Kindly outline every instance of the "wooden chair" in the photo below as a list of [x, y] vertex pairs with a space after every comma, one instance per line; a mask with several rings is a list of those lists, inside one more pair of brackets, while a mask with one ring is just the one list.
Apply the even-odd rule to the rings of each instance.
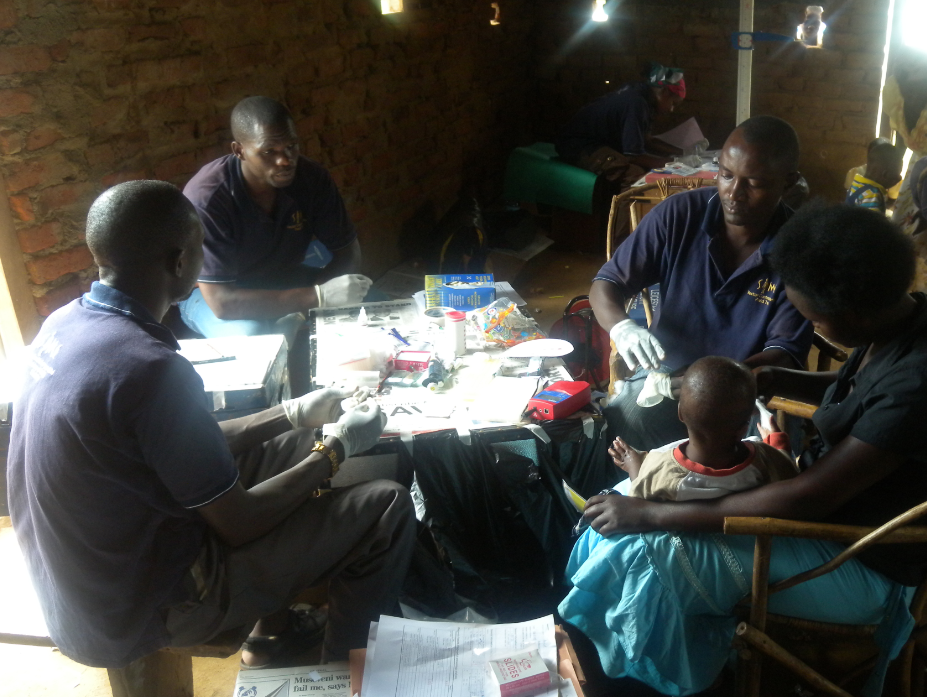
[[[759, 697], [761, 685], [761, 665], [764, 657], [771, 658], [803, 680], [814, 690], [838, 697], [852, 697], [843, 686], [858, 679], [875, 665], [875, 658], [870, 658], [845, 673], [839, 684], [833, 682], [771, 638], [768, 632], [773, 629], [814, 637], [821, 641], [838, 638], [871, 644], [877, 626], [833, 624], [771, 614], [767, 609], [768, 596], [829, 573], [874, 544], [927, 543], [927, 527], [907, 525], [927, 513], [927, 503], [922, 503], [878, 528], [803, 522], [759, 517], [725, 518], [724, 534], [756, 536], [752, 591], [749, 600], [749, 618], [737, 625], [735, 642], [740, 658], [739, 694], [745, 697]], [[829, 540], [851, 545], [833, 559], [818, 567], [770, 585], [769, 576], [771, 540], [776, 536]], [[927, 623], [924, 610], [927, 599], [927, 581], [917, 589], [910, 609], [917, 623], [899, 658], [899, 684], [885, 690], [885, 694], [900, 697], [923, 694], [927, 640]]]

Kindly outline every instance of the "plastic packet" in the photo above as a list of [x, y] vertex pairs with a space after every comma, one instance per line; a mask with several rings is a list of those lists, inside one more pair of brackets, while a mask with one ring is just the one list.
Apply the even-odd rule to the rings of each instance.
[[470, 315], [470, 320], [473, 325], [482, 336], [485, 343], [499, 346], [510, 347], [527, 341], [544, 337], [533, 320], [522, 314], [514, 303], [507, 298], [502, 297], [485, 307], [473, 311]]

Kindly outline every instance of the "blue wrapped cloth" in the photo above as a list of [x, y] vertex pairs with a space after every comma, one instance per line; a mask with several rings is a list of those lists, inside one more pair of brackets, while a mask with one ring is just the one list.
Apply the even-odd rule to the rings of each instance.
[[[690, 695], [710, 688], [730, 656], [736, 621], [732, 609], [750, 590], [754, 537], [656, 532], [605, 538], [589, 528], [576, 543], [566, 571], [574, 586], [558, 608], [562, 618], [582, 631], [596, 645], [605, 674], [615, 678], [630, 676], [667, 695]], [[867, 697], [880, 694], [886, 664], [899, 653], [915, 623], [907, 608], [914, 590], [898, 584], [852, 559], [832, 573], [770, 597], [769, 612], [828, 622], [881, 625], [876, 636], [882, 659], [866, 690]], [[773, 538], [770, 580], [774, 582], [819, 565], [841, 552], [842, 546], [824, 541]]]

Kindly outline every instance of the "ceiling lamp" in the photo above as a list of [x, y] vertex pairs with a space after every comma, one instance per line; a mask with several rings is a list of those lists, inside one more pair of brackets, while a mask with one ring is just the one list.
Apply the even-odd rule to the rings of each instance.
[[606, 0], [594, 0], [594, 7], [592, 15], [592, 20], [596, 22], [604, 22], [608, 21], [608, 16], [605, 10], [605, 4]]

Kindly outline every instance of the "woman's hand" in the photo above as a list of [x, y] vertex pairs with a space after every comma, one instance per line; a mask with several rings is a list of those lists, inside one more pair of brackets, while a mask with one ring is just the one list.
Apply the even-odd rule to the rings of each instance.
[[591, 527], [600, 534], [606, 537], [616, 533], [627, 533], [646, 532], [654, 529], [647, 515], [649, 510], [658, 505], [639, 498], [613, 494], [601, 496], [599, 495], [588, 498], [583, 515], [590, 523]]

